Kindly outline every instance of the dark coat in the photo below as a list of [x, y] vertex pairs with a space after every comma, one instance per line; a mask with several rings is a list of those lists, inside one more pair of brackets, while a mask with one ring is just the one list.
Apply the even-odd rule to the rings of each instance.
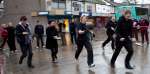
[[106, 24], [105, 28], [107, 29], [107, 33], [111, 34], [112, 36], [115, 32], [115, 31], [111, 29], [114, 28], [115, 29], [117, 25], [117, 23], [115, 22], [110, 21]]
[[[29, 28], [27, 23], [26, 26], [24, 26], [20, 24], [19, 23], [16, 27], [16, 35], [17, 41], [21, 44], [30, 44], [31, 42], [30, 36], [30, 32], [31, 33]], [[23, 32], [28, 32], [29, 34], [25, 35], [23, 35]]]
[[7, 28], [8, 34], [8, 41], [14, 41], [15, 39], [15, 27], [9, 27]]
[[39, 35], [43, 35], [44, 33], [44, 29], [43, 25], [36, 25], [35, 28], [35, 34]]
[[127, 38], [132, 37], [132, 34], [133, 22], [131, 19], [127, 20], [126, 20], [124, 16], [123, 16], [119, 18], [117, 25], [116, 31], [117, 37], [122, 38], [120, 37]]
[[58, 48], [58, 46], [57, 39], [54, 39], [54, 36], [58, 36], [58, 33], [56, 28], [54, 27], [48, 27], [46, 30], [47, 39], [46, 40], [46, 47], [47, 49]]

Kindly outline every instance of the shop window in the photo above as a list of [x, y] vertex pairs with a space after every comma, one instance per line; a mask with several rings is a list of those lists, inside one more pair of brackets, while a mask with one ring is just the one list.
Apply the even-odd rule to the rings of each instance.
[[51, 4], [52, 6], [52, 8], [65, 8], [65, 0], [53, 0], [53, 3]]

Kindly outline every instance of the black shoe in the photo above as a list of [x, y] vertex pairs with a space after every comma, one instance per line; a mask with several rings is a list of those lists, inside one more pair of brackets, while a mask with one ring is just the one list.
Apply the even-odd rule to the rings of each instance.
[[32, 65], [28, 65], [29, 68], [36, 68]]
[[129, 65], [124, 66], [128, 69], [135, 69]]

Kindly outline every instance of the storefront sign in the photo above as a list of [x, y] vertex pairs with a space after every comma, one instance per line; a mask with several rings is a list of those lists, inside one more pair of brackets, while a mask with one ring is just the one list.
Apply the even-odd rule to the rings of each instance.
[[48, 15], [50, 13], [47, 11], [41, 11], [43, 12], [38, 12], [38, 15]]
[[80, 12], [79, 15], [82, 16], [92, 16], [92, 13], [91, 12], [87, 13], [83, 12]]

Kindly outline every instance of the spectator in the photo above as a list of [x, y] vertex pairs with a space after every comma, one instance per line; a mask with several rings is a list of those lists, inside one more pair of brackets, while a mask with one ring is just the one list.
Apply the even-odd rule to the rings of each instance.
[[14, 28], [11, 22], [8, 24], [7, 32], [8, 30], [8, 38], [7, 43], [10, 49], [11, 54], [12, 53], [15, 53], [16, 48], [15, 41], [15, 26]]
[[45, 45], [44, 47], [43, 37], [44, 33], [44, 29], [43, 25], [38, 22], [40, 21], [37, 21], [37, 25], [35, 27], [35, 32], [37, 43], [37, 47], [35, 48], [39, 48], [40, 47], [40, 43], [41, 41], [41, 45], [44, 49]]
[[140, 28], [142, 41], [142, 46], [144, 43], [144, 39], [146, 39], [147, 43], [148, 44], [149, 44], [149, 40], [148, 31], [149, 24], [148, 20], [147, 20], [143, 18], [140, 20]]

